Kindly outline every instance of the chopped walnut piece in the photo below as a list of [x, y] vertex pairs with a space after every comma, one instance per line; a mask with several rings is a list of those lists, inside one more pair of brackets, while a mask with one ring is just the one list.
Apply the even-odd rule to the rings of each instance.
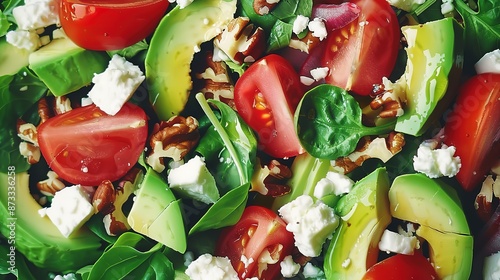
[[229, 23], [224, 31], [215, 38], [214, 43], [215, 47], [222, 51], [230, 60], [238, 64], [246, 62], [250, 63], [255, 61], [263, 55], [266, 48], [266, 41], [267, 41], [264, 30], [251, 24], [249, 18], [243, 17], [237, 17]]
[[261, 16], [266, 15], [276, 6], [279, 1], [280, 0], [254, 0], [253, 5], [254, 12]]
[[26, 141], [36, 146], [38, 146], [37, 132], [37, 128], [33, 124], [29, 123], [25, 123], [25, 122], [19, 119], [17, 124], [17, 128], [18, 136], [24, 141]]
[[60, 180], [59, 181], [59, 176], [53, 171], [48, 171], [47, 176], [48, 178], [44, 180], [37, 183], [37, 187], [39, 191], [43, 194], [47, 196], [54, 196], [54, 195], [57, 191], [61, 190], [67, 186]]
[[396, 154], [401, 151], [405, 143], [404, 134], [392, 132], [385, 138], [378, 137], [373, 139], [367, 136], [362, 138], [355, 151], [347, 156], [333, 160], [331, 164], [336, 171], [343, 174], [348, 174], [356, 168], [362, 165], [364, 161], [370, 158], [377, 158], [385, 162], [386, 162]]
[[276, 160], [271, 160], [269, 164], [263, 166], [260, 164], [260, 160], [258, 160], [254, 174], [251, 181], [251, 187], [250, 191], [256, 191], [263, 195], [269, 196], [276, 197], [287, 194], [291, 191], [290, 187], [286, 185], [286, 181], [292, 177], [292, 173], [288, 166], [285, 165]]
[[51, 109], [48, 104], [47, 98], [46, 97], [42, 97], [38, 102], [38, 113], [41, 119], [41, 123], [43, 123], [48, 120], [48, 119], [54, 115]]
[[495, 181], [491, 175], [488, 175], [482, 185], [480, 192], [477, 195], [475, 199], [474, 206], [476, 212], [481, 219], [481, 220], [486, 221], [490, 218], [494, 211], [494, 207], [492, 206], [493, 202], [494, 187]]
[[195, 118], [190, 116], [186, 118], [181, 116], [174, 116], [167, 121], [163, 121], [154, 126], [152, 135], [150, 139], [150, 147], [153, 149], [146, 159], [146, 161], [156, 172], [162, 172], [165, 168], [163, 157], [171, 158], [175, 161], [180, 161], [197, 143], [200, 137], [198, 129], [199, 124]]
[[71, 103], [70, 99], [65, 96], [57, 96], [54, 100], [54, 108], [53, 108], [55, 115], [63, 114], [64, 113], [72, 110]]
[[393, 83], [385, 77], [383, 79], [383, 83], [374, 86], [374, 94], [376, 95], [374, 99], [370, 104], [371, 109], [374, 110], [382, 109], [379, 115], [382, 118], [390, 118], [397, 117], [403, 115], [404, 111], [402, 105], [402, 98], [405, 94], [405, 80], [399, 80], [395, 83]]
[[26, 158], [29, 164], [34, 164], [39, 162], [41, 155], [39, 147], [38, 147], [33, 144], [26, 142], [21, 142], [19, 146], [19, 148], [20, 154]]
[[105, 215], [111, 213], [114, 209], [114, 204], [116, 197], [116, 193], [115, 188], [110, 180], [105, 180], [100, 183], [95, 192], [92, 198], [92, 206], [94, 207], [95, 213], [101, 213]]
[[289, 43], [289, 47], [299, 50], [308, 54], [315, 47], [320, 43], [320, 39], [317, 37], [313, 36], [311, 31], [309, 31], [305, 37], [299, 39], [296, 35], [292, 36], [292, 37]]

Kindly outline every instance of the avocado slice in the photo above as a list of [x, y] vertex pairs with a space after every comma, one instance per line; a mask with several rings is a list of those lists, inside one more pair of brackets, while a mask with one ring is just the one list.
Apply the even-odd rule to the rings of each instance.
[[324, 268], [327, 279], [361, 279], [366, 272], [368, 268], [377, 262], [378, 254], [379, 250], [378, 245], [383, 232], [391, 221], [388, 194], [390, 184], [387, 172], [385, 168], [379, 168], [355, 184], [351, 192], [340, 198], [336, 207], [336, 212], [342, 217], [341, 222], [334, 235], [325, 256], [324, 264]]
[[86, 50], [76, 45], [69, 39], [64, 37], [52, 40], [51, 42], [29, 55], [29, 67], [46, 85], [53, 94], [57, 96], [62, 96], [91, 84], [94, 74], [103, 72], [107, 68], [110, 58], [105, 52], [101, 52]]
[[132, 229], [137, 232], [145, 235], [183, 254], [187, 246], [185, 229], [181, 209], [181, 205], [165, 181], [160, 175], [150, 168], [148, 170], [140, 187], [129, 214], [127, 220]]
[[[102, 254], [100, 239], [89, 230], [82, 228], [73, 234], [69, 238], [65, 238], [50, 220], [48, 217], [41, 217], [37, 212], [42, 208], [32, 196], [29, 190], [29, 176], [27, 172], [15, 174], [15, 177], [0, 172], [0, 231], [3, 236], [8, 237], [12, 235], [13, 224], [15, 224], [15, 247], [20, 252], [33, 264], [51, 271], [74, 271], [86, 265], [94, 263]], [[8, 182], [15, 182], [15, 204], [9, 199], [12, 195], [10, 186]], [[11, 214], [11, 209], [15, 206], [15, 213]]]
[[26, 50], [18, 48], [10, 44], [6, 40], [3, 36], [0, 40], [0, 76], [11, 75], [15, 74], [24, 67], [28, 66], [28, 62], [29, 52]]
[[436, 179], [432, 179], [422, 174], [407, 174], [396, 177], [389, 191], [390, 210], [393, 217], [419, 224], [416, 235], [425, 239], [429, 244], [430, 249], [429, 253], [430, 259], [433, 264], [440, 279], [468, 279], [472, 267], [473, 239], [457, 193], [452, 187]]
[[[151, 40], [149, 49], [146, 56], [145, 65], [146, 79], [151, 103], [160, 119], [165, 120], [180, 113], [186, 105], [192, 85], [190, 73], [190, 65], [195, 53], [199, 50], [201, 44], [212, 39], [222, 31], [225, 26], [234, 16], [236, 9], [236, 0], [206, 0], [202, 1], [195, 1], [181, 10], [178, 5], [164, 17], [156, 29]], [[186, 32], [190, 33], [186, 37]]]
[[424, 24], [405, 26], [401, 28], [408, 44], [406, 50], [408, 59], [406, 68], [402, 78], [406, 79], [406, 105], [404, 109], [404, 114], [398, 117], [395, 128], [396, 131], [415, 136], [419, 136], [425, 132], [429, 126], [441, 116], [444, 111], [451, 103], [457, 92], [458, 83], [449, 81], [459, 80], [463, 65], [463, 28], [452, 18], [445, 18], [439, 20], [428, 22]]

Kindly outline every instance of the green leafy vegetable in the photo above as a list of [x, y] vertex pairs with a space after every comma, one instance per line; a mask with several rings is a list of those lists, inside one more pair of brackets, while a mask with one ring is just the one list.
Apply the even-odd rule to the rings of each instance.
[[6, 15], [0, 10], [0, 36], [4, 36], [7, 32], [8, 31], [11, 24], [7, 19]]
[[305, 94], [298, 107], [295, 114], [295, 123], [299, 138], [304, 148], [313, 156], [319, 158], [332, 160], [342, 156], [345, 156], [354, 151], [360, 138], [370, 135], [378, 135], [388, 133], [394, 129], [394, 121], [380, 126], [372, 127], [367, 127], [362, 124], [362, 111], [356, 100], [344, 89], [331, 85], [323, 84], [312, 89]]
[[277, 20], [271, 31], [271, 33], [268, 39], [268, 45], [267, 52], [269, 52], [288, 46], [293, 32], [293, 24], [285, 22], [281, 20]]
[[478, 6], [478, 10], [476, 11], [472, 9], [462, 0], [456, 0], [455, 3], [456, 9], [463, 18], [465, 27], [465, 63], [470, 67], [482, 57], [486, 53], [494, 50], [500, 48], [500, 7], [497, 0], [480, 0], [477, 2]]

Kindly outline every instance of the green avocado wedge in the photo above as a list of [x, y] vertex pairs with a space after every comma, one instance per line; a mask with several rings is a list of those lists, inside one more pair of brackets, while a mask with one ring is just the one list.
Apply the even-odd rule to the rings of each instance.
[[449, 106], [456, 95], [463, 66], [463, 45], [464, 37], [463, 28], [452, 18], [445, 18], [423, 24], [405, 26], [401, 28], [408, 44], [406, 50], [408, 59], [405, 72], [401, 78], [406, 80], [406, 104], [404, 108], [404, 115], [398, 116], [395, 131], [415, 136], [420, 136], [428, 129], [430, 125], [440, 117]]
[[87, 229], [82, 228], [67, 238], [62, 235], [48, 217], [41, 217], [37, 211], [42, 208], [29, 192], [29, 175], [24, 171], [13, 176], [4, 173], [0, 173], [0, 226], [0, 231], [3, 236], [12, 238], [9, 244], [14, 247], [20, 252], [32, 263], [37, 266], [48, 270], [61, 272], [68, 271], [73, 271], [96, 261], [102, 254], [100, 239]]
[[396, 177], [389, 191], [390, 210], [393, 217], [398, 219], [412, 222], [419, 225], [416, 234], [427, 241], [430, 249], [429, 254], [430, 260], [436, 269], [439, 279], [468, 279], [472, 269], [473, 241], [466, 217], [463, 211], [456, 191], [450, 186], [436, 179], [432, 179], [422, 174], [407, 174]]
[[186, 105], [192, 86], [190, 71], [191, 62], [195, 54], [199, 49], [201, 44], [210, 40], [219, 34], [233, 17], [236, 10], [236, 0], [206, 0], [202, 1], [196, 1], [181, 10], [178, 5], [164, 17], [158, 26], [151, 40], [150, 47], [146, 56], [145, 65], [146, 78], [150, 99], [156, 112], [161, 120], [166, 120], [182, 111]]
[[342, 218], [339, 226], [335, 232], [326, 253], [324, 263], [324, 269], [327, 279], [361, 279], [366, 272], [366, 270], [377, 262], [378, 252], [379, 252], [378, 245], [383, 232], [391, 222], [391, 217], [389, 207], [388, 193], [390, 184], [387, 172], [384, 168], [379, 168], [355, 184], [351, 192], [340, 198], [335, 208], [336, 212]]

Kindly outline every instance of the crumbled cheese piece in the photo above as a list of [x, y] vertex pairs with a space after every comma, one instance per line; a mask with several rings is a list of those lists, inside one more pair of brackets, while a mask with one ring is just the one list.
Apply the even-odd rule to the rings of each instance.
[[378, 245], [380, 250], [389, 253], [397, 253], [401, 254], [412, 255], [415, 249], [419, 248], [419, 244], [418, 239], [414, 236], [407, 236], [396, 233], [389, 230], [385, 230], [382, 235], [381, 239]]
[[280, 264], [282, 276], [286, 278], [290, 278], [298, 274], [299, 271], [301, 267], [300, 264], [294, 262], [292, 256], [288, 254], [283, 260]]
[[343, 174], [336, 172], [331, 171], [327, 172], [326, 177], [318, 181], [314, 189], [314, 196], [319, 199], [325, 196], [330, 194], [341, 195], [350, 192], [354, 183], [350, 178]]
[[87, 106], [93, 104], [92, 99], [89, 97], [82, 97], [81, 100], [81, 105], [82, 107]]
[[449, 146], [444, 145], [439, 149], [432, 149], [432, 147], [424, 142], [418, 147], [417, 154], [413, 159], [413, 166], [415, 171], [423, 173], [431, 178], [436, 178], [444, 176], [451, 177], [455, 176], [458, 172], [461, 166], [461, 162], [459, 156], [455, 157], [453, 156], [456, 150], [454, 146], [447, 147]]
[[32, 52], [39, 48], [42, 44], [40, 40], [39, 36], [36, 32], [32, 31], [24, 30], [16, 30], [14, 31], [9, 31], [6, 35], [6, 41], [10, 44], [20, 49], [25, 49]]
[[140, 84], [144, 81], [145, 77], [139, 67], [125, 60], [126, 59], [116, 54], [115, 54], [110, 61], [107, 68], [103, 73], [95, 74], [92, 80], [94, 84], [88, 95], [99, 108], [110, 115], [115, 115], [121, 108], [131, 97]]
[[280, 215], [287, 223], [286, 229], [294, 234], [295, 244], [298, 249], [304, 256], [311, 257], [319, 256], [321, 252], [322, 246], [326, 239], [331, 237], [339, 222], [338, 216], [336, 216], [332, 208], [331, 208], [319, 200], [314, 202], [312, 197], [308, 195], [301, 195], [292, 201], [282, 206], [278, 211]]
[[327, 30], [324, 21], [320, 18], [314, 18], [314, 20], [313, 20], [308, 23], [308, 27], [311, 32], [312, 32], [312, 36], [315, 37], [319, 38], [320, 40], [321, 41], [327, 37]]
[[19, 29], [26, 30], [34, 30], [40, 28], [46, 27], [55, 24], [59, 25], [58, 5], [58, 1], [54, 0], [38, 0], [36, 1], [30, 1], [24, 5], [18, 6], [13, 9], [12, 13], [17, 24]]
[[315, 82], [314, 79], [311, 78], [306, 76], [300, 76], [300, 79], [301, 83], [307, 86], [309, 86]]
[[304, 265], [302, 275], [307, 279], [323, 279], [324, 277], [324, 272], [319, 268], [309, 262]]
[[176, 2], [180, 9], [182, 9], [186, 7], [191, 4], [194, 0], [179, 0], [173, 1], [169, 0], [170, 3]]
[[387, 0], [388, 3], [393, 6], [400, 9], [405, 11], [410, 12], [414, 10], [420, 5], [424, 3], [425, 3], [426, 0]]
[[77, 274], [72, 273], [68, 273], [70, 274], [62, 275], [57, 275], [52, 279], [55, 280], [75, 280], [80, 279], [75, 275]]
[[488, 73], [500, 73], [500, 48], [485, 54], [474, 66], [477, 74]]
[[48, 208], [43, 208], [39, 210], [39, 213], [42, 217], [47, 216], [63, 235], [67, 238], [74, 232], [80, 228], [94, 213], [94, 208], [90, 202], [90, 198], [87, 192], [79, 185], [75, 185], [64, 188], [61, 190], [56, 192], [52, 200], [52, 205]]
[[483, 273], [484, 280], [500, 280], [500, 252], [498, 252], [484, 258]]
[[329, 72], [329, 68], [327, 67], [319, 67], [314, 69], [313, 69], [310, 71], [311, 75], [315, 81], [318, 81], [323, 79], [327, 76]]
[[185, 272], [189, 276], [191, 280], [202, 280], [206, 279], [221, 280], [239, 280], [238, 275], [231, 264], [229, 258], [225, 257], [216, 257], [207, 253], [198, 257], [197, 259], [190, 263]]
[[309, 22], [309, 18], [305, 16], [301, 15], [298, 15], [294, 21], [293, 23], [293, 27], [292, 29], [294, 34], [299, 34], [304, 31], [307, 27]]
[[449, 13], [453, 12], [454, 8], [453, 4], [453, 0], [442, 0], [441, 9], [441, 14], [445, 15]]

